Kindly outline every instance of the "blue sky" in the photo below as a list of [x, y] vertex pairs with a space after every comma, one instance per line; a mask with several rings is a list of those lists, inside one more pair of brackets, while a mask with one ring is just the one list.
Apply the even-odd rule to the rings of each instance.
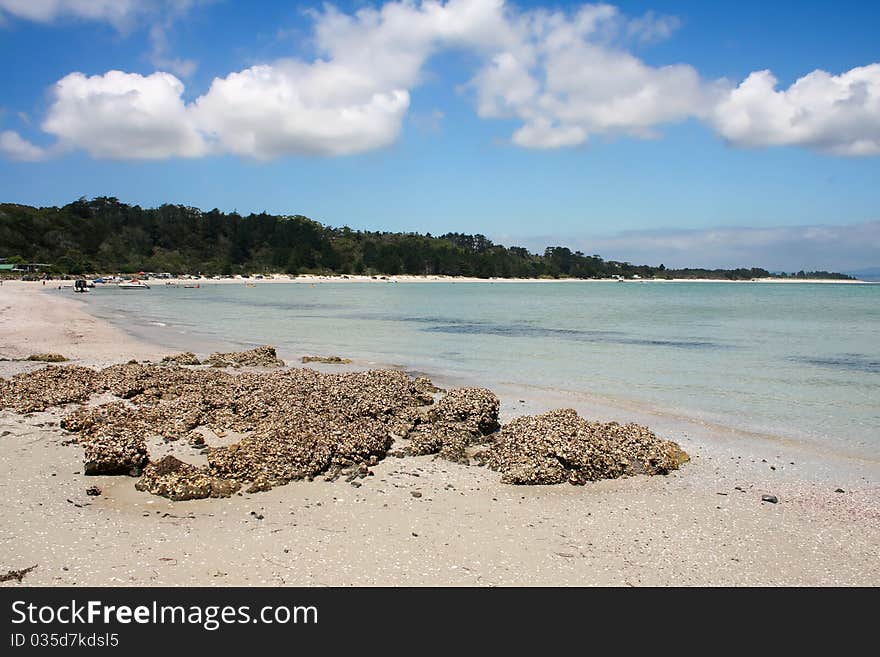
[[111, 195], [149, 207], [166, 202], [229, 210], [304, 214], [327, 224], [386, 230], [482, 232], [504, 243], [540, 248], [561, 242], [612, 258], [676, 264], [854, 269], [880, 264], [880, 72], [880, 4], [859, 2], [619, 2], [614, 6], [486, 0], [454, 0], [447, 4], [338, 2], [332, 12], [318, 3], [175, 0], [0, 0], [0, 200], [40, 205], [61, 205], [81, 196]]

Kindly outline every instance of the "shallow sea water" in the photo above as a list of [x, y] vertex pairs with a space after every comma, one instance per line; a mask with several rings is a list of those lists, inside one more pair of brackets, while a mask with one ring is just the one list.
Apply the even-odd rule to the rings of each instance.
[[273, 344], [286, 358], [307, 354], [347, 356], [364, 365], [393, 365], [462, 384], [515, 387], [598, 396], [738, 428], [813, 442], [860, 457], [880, 457], [880, 285], [587, 282], [533, 283], [353, 283], [204, 285], [196, 290], [155, 284], [149, 292], [99, 288], [84, 300], [92, 313], [170, 349], [211, 350]]

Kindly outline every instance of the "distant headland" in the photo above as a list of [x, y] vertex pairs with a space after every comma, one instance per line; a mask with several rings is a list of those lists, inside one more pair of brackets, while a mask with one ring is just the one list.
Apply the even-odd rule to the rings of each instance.
[[82, 198], [62, 207], [35, 207], [11, 203], [0, 204], [0, 276], [25, 275], [35, 273], [66, 276], [105, 273], [169, 272], [175, 275], [196, 274], [205, 276], [246, 274], [431, 276], [515, 279], [701, 279], [741, 281], [759, 279], [800, 280], [856, 280], [847, 274], [823, 271], [774, 272], [758, 267], [729, 269], [671, 268], [614, 261], [561, 246], [547, 247], [542, 255], [522, 247], [497, 245], [484, 236], [455, 233], [440, 235], [368, 231], [329, 227], [301, 215], [239, 214], [168, 204], [149, 209], [123, 203], [112, 197], [99, 197], [89, 200]]

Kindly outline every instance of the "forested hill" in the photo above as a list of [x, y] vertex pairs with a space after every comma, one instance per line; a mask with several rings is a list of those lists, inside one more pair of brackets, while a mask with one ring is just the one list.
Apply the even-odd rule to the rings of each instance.
[[[24, 262], [52, 263], [54, 273], [69, 274], [152, 272], [219, 274], [284, 272], [289, 273], [409, 274], [435, 274], [486, 277], [573, 277], [586, 278], [636, 275], [643, 277], [745, 279], [770, 276], [768, 271], [758, 268], [729, 270], [673, 269], [609, 261], [562, 247], [548, 247], [543, 254], [532, 254], [526, 248], [498, 246], [484, 236], [453, 233], [435, 237], [429, 234], [374, 232], [328, 227], [302, 216], [275, 216], [264, 213], [245, 216], [176, 205], [147, 209], [122, 203], [115, 198], [101, 197], [92, 200], [80, 199], [63, 207], [38, 208], [15, 204], [0, 204], [0, 255], [7, 263]], [[798, 272], [794, 277], [851, 278], [844, 275], [825, 272]]]

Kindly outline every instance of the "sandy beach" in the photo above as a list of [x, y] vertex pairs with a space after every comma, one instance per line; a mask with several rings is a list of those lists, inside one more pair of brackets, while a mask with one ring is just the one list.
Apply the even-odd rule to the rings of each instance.
[[[25, 415], [0, 410], [0, 485], [6, 502], [0, 511], [0, 573], [36, 566], [22, 581], [28, 585], [268, 585], [806, 585], [879, 585], [880, 573], [880, 461], [848, 458], [810, 446], [633, 408], [630, 419], [649, 425], [660, 436], [679, 442], [692, 460], [670, 475], [630, 477], [575, 486], [517, 486], [500, 483], [497, 472], [426, 456], [383, 459], [358, 488], [343, 480], [289, 483], [264, 492], [178, 502], [135, 490], [132, 476], [84, 476], [82, 450], [57, 424], [71, 410], [55, 408]], [[143, 342], [87, 314], [74, 300], [45, 292], [39, 284], [6, 282], [0, 289], [0, 359], [0, 376], [42, 368], [42, 364], [18, 360], [39, 352], [61, 352], [75, 365], [99, 367], [131, 359], [155, 361], [172, 350]], [[543, 393], [526, 396], [519, 390], [498, 390], [504, 423], [518, 415], [573, 405], [584, 415], [607, 413], [599, 401]], [[194, 463], [199, 451], [183, 442], [150, 445], [151, 459], [168, 452]], [[97, 497], [85, 492], [94, 485], [102, 490]], [[776, 496], [778, 503], [762, 502], [764, 494]]]
[[[349, 274], [335, 275], [303, 274], [299, 275], [271, 274], [261, 278], [236, 276], [228, 278], [217, 278], [207, 277], [196, 279], [185, 278], [149, 279], [149, 285], [204, 285], [225, 284], [252, 285], [285, 283], [306, 284], [333, 283], [482, 283], [504, 284], [525, 283], [543, 284], [552, 283], [604, 283], [613, 282], [636, 283], [724, 283], [747, 284], [761, 283], [784, 284], [844, 284], [867, 285], [876, 284], [869, 281], [829, 279], [763, 278], [744, 280], [702, 279], [629, 279], [621, 280], [613, 278], [593, 279], [569, 278], [532, 278], [498, 277], [482, 278], [466, 276], [428, 275], [384, 275], [376, 276]], [[56, 282], [55, 285], [73, 286], [73, 281]]]

